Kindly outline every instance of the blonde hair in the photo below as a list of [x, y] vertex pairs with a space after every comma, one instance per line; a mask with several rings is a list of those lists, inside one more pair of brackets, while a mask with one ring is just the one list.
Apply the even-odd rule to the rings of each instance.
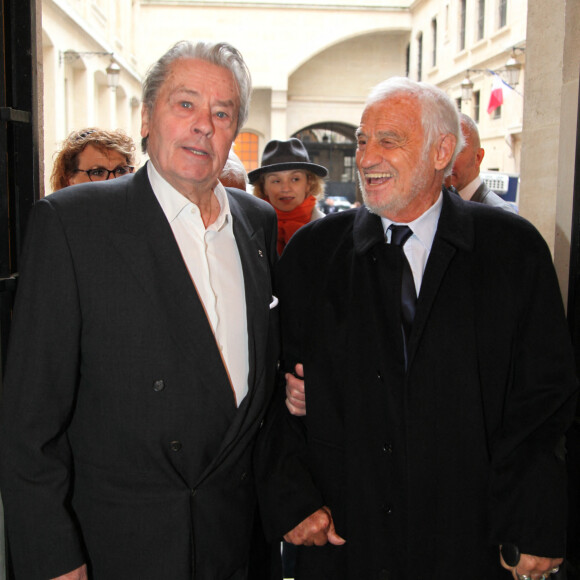
[[[319, 201], [324, 195], [325, 183], [323, 178], [306, 169], [301, 169], [295, 170], [305, 173], [310, 189], [309, 194]], [[264, 191], [265, 179], [268, 173], [273, 173], [274, 171], [270, 172], [267, 172], [260, 175], [253, 185], [253, 195], [261, 199], [266, 200], [268, 199]]]

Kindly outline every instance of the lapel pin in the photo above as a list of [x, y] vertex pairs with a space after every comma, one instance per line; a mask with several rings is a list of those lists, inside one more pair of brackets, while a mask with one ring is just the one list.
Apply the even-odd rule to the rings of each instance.
[[263, 258], [263, 252], [260, 248], [258, 251], [259, 256], [262, 258]]

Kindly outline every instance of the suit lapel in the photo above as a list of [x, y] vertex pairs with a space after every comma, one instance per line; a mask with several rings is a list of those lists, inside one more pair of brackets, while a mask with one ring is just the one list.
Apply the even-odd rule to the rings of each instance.
[[152, 307], [164, 315], [169, 332], [185, 360], [193, 367], [201, 388], [211, 391], [212, 396], [220, 399], [219, 407], [229, 414], [236, 411], [229, 380], [216, 344], [213, 332], [184, 262], [170, 226], [152, 190], [145, 167], [137, 172], [127, 188], [125, 210], [125, 230], [116, 233], [117, 248], [130, 270], [151, 300]]
[[360, 307], [362, 312], [368, 312], [368, 322], [363, 322], [364, 332], [359, 341], [368, 341], [368, 348], [377, 349], [378, 360], [388, 360], [389, 373], [398, 373], [397, 361], [402, 369], [404, 362], [403, 343], [400, 324], [400, 281], [398, 277], [398, 249], [386, 243], [382, 222], [380, 218], [363, 207], [358, 210], [353, 227], [353, 237], [355, 252], [362, 257], [357, 261], [361, 269], [355, 272], [354, 280], [358, 290], [357, 294], [362, 302]]
[[464, 208], [465, 202], [458, 196], [450, 194], [444, 189], [443, 194], [443, 204], [435, 236], [422, 281], [408, 352], [409, 366], [410, 367], [441, 284], [447, 270], [458, 249], [470, 250], [474, 242], [474, 228], [471, 215]]
[[485, 193], [487, 189], [486, 183], [482, 181], [482, 182], [476, 190], [472, 196], [470, 201], [482, 203], [485, 196]]
[[264, 407], [267, 390], [263, 377], [267, 362], [265, 358], [269, 319], [269, 304], [272, 297], [270, 292], [271, 282], [270, 265], [268, 261], [267, 249], [260, 240], [259, 232], [254, 229], [236, 198], [227, 191], [233, 220], [233, 228], [243, 270], [246, 305], [249, 359], [248, 392], [234, 417], [223, 439], [218, 452], [210, 464], [204, 471], [196, 485], [218, 468], [228, 455], [230, 451], [249, 431]]

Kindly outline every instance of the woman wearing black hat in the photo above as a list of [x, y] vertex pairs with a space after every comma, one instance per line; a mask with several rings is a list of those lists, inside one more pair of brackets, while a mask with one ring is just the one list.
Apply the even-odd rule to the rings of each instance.
[[316, 207], [316, 200], [324, 194], [324, 178], [328, 173], [327, 168], [310, 162], [307, 152], [302, 142], [294, 137], [286, 141], [271, 140], [266, 146], [263, 153], [261, 167], [247, 174], [254, 187], [254, 195], [270, 202], [275, 209], [278, 217], [278, 253], [281, 254], [292, 235], [301, 227], [307, 223], [325, 215]]

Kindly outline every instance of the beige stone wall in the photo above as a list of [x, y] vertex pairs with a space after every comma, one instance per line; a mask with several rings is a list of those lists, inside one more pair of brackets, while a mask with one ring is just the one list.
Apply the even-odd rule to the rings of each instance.
[[[524, 81], [526, 74], [526, 53], [518, 50], [517, 59], [522, 65], [519, 82], [514, 92], [504, 89], [504, 102], [500, 119], [495, 119], [486, 112], [492, 85], [493, 77], [487, 70], [502, 71], [514, 46], [526, 47], [526, 32], [527, 0], [508, 0], [506, 26], [498, 27], [498, 0], [486, 0], [485, 6], [483, 38], [479, 39], [477, 34], [478, 16], [478, 2], [468, 0], [466, 7], [465, 48], [460, 51], [459, 36], [459, 0], [416, 1], [413, 6], [413, 28], [410, 36], [411, 58], [411, 78], [417, 78], [418, 46], [418, 35], [423, 32], [423, 80], [441, 86], [454, 100], [461, 99], [461, 84], [468, 70], [473, 70], [468, 74], [474, 85], [473, 90], [480, 93], [478, 128], [485, 153], [482, 170], [497, 169], [503, 172], [518, 174], [520, 170], [524, 95]], [[432, 59], [433, 39], [433, 19], [437, 20], [437, 56], [435, 66]], [[475, 98], [468, 102], [462, 102], [462, 111], [475, 118]]]
[[521, 173], [522, 190], [521, 213], [539, 229], [552, 251], [565, 302], [567, 297], [575, 152], [578, 102], [578, 88], [580, 64], [580, 5], [577, 1], [567, 2], [560, 0], [530, 0], [528, 12], [528, 30], [527, 71], [525, 90], [524, 122]]
[[[133, 31], [135, 18], [138, 13], [132, 0], [119, 0], [115, 2], [84, 0], [43, 0], [42, 5], [42, 59], [44, 75], [44, 178], [45, 192], [50, 193], [49, 180], [55, 154], [64, 138], [73, 130], [93, 126], [109, 129], [121, 128], [138, 141], [140, 128], [139, 109], [141, 86], [141, 76], [136, 67], [136, 47]], [[114, 93], [107, 85], [106, 69], [111, 61], [111, 56], [86, 53], [113, 53], [115, 61], [121, 68], [119, 88]], [[79, 58], [72, 58], [65, 53], [77, 53]]]

